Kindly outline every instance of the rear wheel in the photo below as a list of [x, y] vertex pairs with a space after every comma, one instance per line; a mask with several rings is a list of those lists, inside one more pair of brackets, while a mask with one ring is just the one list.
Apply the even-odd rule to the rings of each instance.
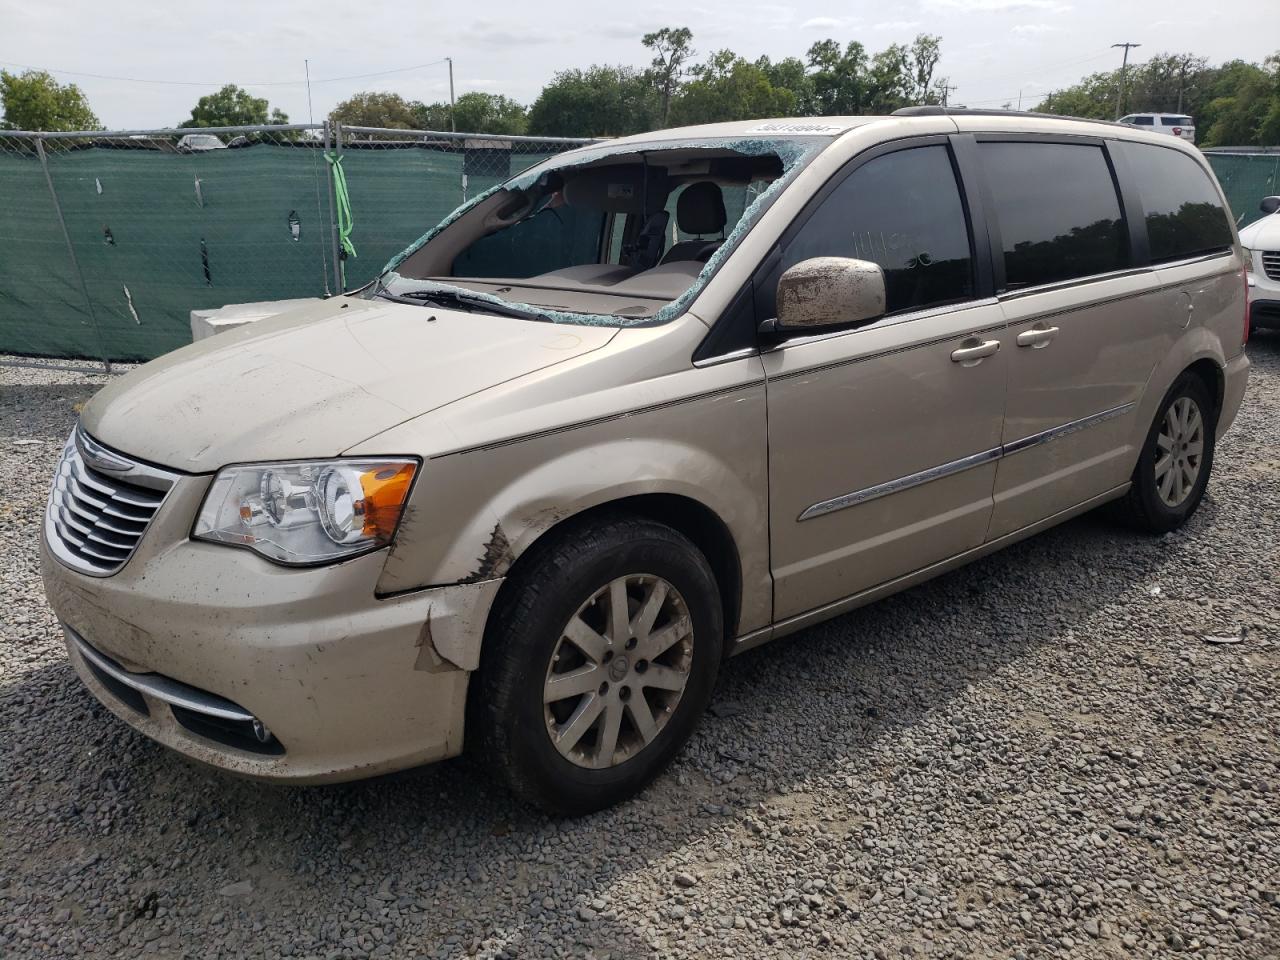
[[1203, 381], [1192, 374], [1183, 374], [1166, 395], [1149, 431], [1132, 478], [1132, 486], [1125, 499], [1120, 502], [1120, 510], [1125, 519], [1137, 528], [1153, 533], [1164, 533], [1181, 526], [1197, 509], [1203, 497], [1212, 467], [1216, 422], [1216, 411]]
[[554, 814], [580, 814], [605, 807], [635, 794], [659, 773], [688, 738], [711, 696], [723, 646], [721, 606], [717, 586], [707, 561], [692, 543], [673, 529], [646, 519], [622, 517], [574, 527], [531, 555], [504, 590], [485, 641], [480, 670], [469, 695], [470, 730], [484, 763], [521, 798]]

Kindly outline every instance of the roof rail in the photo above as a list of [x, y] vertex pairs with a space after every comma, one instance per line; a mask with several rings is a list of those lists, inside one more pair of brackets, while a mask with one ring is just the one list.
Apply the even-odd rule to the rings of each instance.
[[1041, 112], [1006, 109], [991, 109], [962, 107], [953, 107], [937, 105], [920, 105], [901, 108], [892, 112], [891, 116], [902, 117], [958, 115], [969, 116], [989, 116], [1032, 117], [1036, 118], [1070, 120], [1079, 122], [1100, 123], [1123, 126], [1116, 121], [1102, 120]]

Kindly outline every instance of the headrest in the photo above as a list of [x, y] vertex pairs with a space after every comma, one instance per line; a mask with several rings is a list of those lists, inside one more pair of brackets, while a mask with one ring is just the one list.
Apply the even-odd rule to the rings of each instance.
[[687, 185], [677, 200], [677, 223], [680, 230], [687, 234], [701, 235], [718, 233], [723, 230], [726, 223], [726, 214], [722, 191], [718, 184], [710, 181], [700, 181]]

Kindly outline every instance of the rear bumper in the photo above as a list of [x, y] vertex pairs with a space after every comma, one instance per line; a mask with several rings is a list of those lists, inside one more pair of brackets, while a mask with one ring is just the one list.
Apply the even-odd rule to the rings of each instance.
[[1224, 369], [1224, 380], [1223, 401], [1217, 424], [1217, 437], [1221, 438], [1231, 427], [1241, 405], [1247, 385], [1250, 361], [1243, 351], [1227, 363]]

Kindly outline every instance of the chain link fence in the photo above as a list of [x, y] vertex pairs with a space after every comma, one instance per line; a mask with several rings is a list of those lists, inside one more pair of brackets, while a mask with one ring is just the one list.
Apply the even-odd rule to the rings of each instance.
[[469, 197], [554, 154], [589, 141], [346, 127], [327, 124], [69, 133], [0, 132], [0, 353], [31, 357], [92, 359], [104, 362], [150, 359], [190, 341], [189, 311], [236, 303], [329, 295], [371, 280], [388, 260]]

